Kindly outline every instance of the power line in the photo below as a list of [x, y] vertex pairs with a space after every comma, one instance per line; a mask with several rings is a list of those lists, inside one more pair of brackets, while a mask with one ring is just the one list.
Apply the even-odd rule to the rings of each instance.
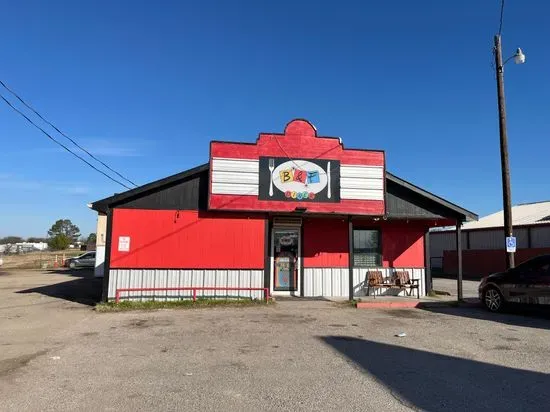
[[[302, 167], [296, 163], [296, 160], [289, 155], [281, 144], [279, 140], [277, 135], [272, 136], [274, 137], [279, 147], [287, 158], [298, 168]], [[314, 159], [318, 159], [319, 158], [325, 154], [333, 150], [335, 148], [332, 148], [315, 157]], [[336, 167], [331, 171], [335, 172], [340, 169], [341, 169], [342, 165], [341, 162], [338, 167]], [[280, 179], [278, 176], [274, 179]]]
[[15, 97], [26, 107], [30, 110], [43, 121], [53, 128], [59, 133], [70, 141], [77, 147], [83, 151], [87, 154], [93, 159], [101, 164], [106, 168], [117, 175], [124, 180], [137, 187], [138, 185], [107, 165], [107, 164], [100, 160], [70, 137], [45, 118], [37, 111], [33, 107], [28, 104], [16, 93], [12, 90], [0, 79], [0, 84], [9, 92]]
[[76, 157], [81, 160], [94, 170], [100, 173], [112, 181], [119, 184], [124, 187], [130, 190], [132, 188], [125, 184], [115, 179], [101, 170], [97, 168], [92, 164], [82, 157], [54, 138], [43, 129], [35, 123], [21, 111], [14, 106], [0, 93], [0, 98], [9, 106], [16, 112], [20, 115], [28, 122], [32, 125], [39, 130], [51, 140]]
[[506, 1], [502, 0], [501, 1], [500, 19], [499, 27], [499, 31], [498, 32], [499, 36], [501, 35], [503, 23], [504, 4], [504, 2]]

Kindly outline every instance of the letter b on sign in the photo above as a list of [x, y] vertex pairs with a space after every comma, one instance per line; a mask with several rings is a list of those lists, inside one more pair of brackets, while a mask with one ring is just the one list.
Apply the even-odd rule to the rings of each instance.
[[283, 170], [279, 172], [281, 182], [284, 183], [291, 181], [292, 181], [292, 174], [290, 169], [286, 170]]

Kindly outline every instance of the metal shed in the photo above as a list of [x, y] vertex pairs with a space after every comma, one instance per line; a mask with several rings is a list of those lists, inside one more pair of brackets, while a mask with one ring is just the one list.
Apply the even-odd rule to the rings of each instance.
[[[464, 252], [464, 273], [473, 276], [482, 275], [502, 270], [504, 262], [504, 246], [503, 210], [484, 217], [477, 221], [468, 222], [463, 225], [461, 235]], [[517, 263], [537, 255], [550, 252], [550, 201], [542, 201], [540, 202], [520, 204], [512, 207], [514, 235], [517, 239]], [[456, 227], [449, 227], [433, 228], [430, 232], [430, 266], [434, 272], [442, 271], [451, 274], [455, 268], [453, 262], [454, 257], [453, 252], [456, 248]]]

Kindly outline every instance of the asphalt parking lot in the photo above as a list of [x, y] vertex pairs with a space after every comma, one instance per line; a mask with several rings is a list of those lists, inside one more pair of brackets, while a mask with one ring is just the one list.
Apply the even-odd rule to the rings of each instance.
[[[360, 310], [326, 301], [285, 301], [266, 307], [190, 309], [147, 312], [95, 313], [92, 305], [100, 284], [84, 272], [17, 272], [0, 275], [0, 411], [96, 410], [262, 410], [392, 410], [456, 411], [461, 410], [543, 410], [550, 401], [550, 319], [544, 315], [527, 317], [520, 314], [490, 314], [479, 308], [434, 307], [428, 310]], [[408, 336], [401, 338], [394, 336], [402, 331]]]

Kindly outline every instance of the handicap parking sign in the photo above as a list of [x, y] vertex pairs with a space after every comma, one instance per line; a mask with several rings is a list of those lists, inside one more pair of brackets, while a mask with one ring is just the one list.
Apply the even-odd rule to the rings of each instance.
[[506, 237], [506, 250], [508, 253], [512, 253], [516, 252], [516, 237]]

